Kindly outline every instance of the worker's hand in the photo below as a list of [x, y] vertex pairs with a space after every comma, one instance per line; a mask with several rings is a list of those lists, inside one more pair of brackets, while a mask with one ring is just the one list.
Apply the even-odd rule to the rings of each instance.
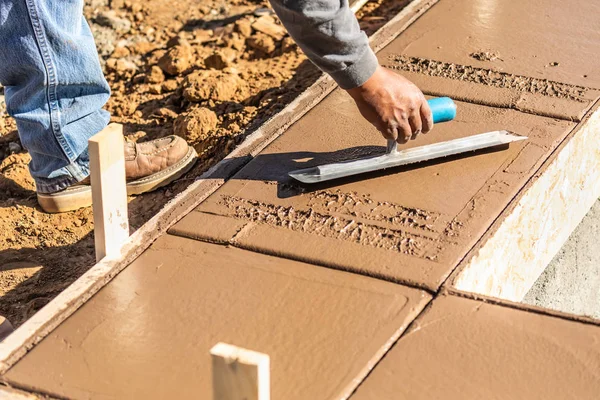
[[402, 144], [411, 139], [415, 139], [420, 133], [427, 133], [433, 128], [432, 112], [424, 96], [417, 86], [405, 78], [391, 71], [379, 66], [375, 73], [361, 86], [347, 91], [355, 101], [363, 117], [373, 124], [383, 135], [387, 139], [393, 139]]

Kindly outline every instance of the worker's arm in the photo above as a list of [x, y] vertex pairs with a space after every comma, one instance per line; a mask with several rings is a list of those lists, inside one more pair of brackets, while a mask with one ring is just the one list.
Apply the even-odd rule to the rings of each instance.
[[362, 115], [380, 130], [385, 137], [397, 139], [398, 143], [403, 143], [422, 132], [427, 133], [433, 125], [430, 109], [421, 91], [407, 79], [380, 66], [375, 55], [369, 46], [368, 39], [365, 33], [361, 31], [357, 20], [350, 8], [347, 0], [270, 0], [275, 11], [290, 34], [313, 63], [329, 75], [353, 97]]

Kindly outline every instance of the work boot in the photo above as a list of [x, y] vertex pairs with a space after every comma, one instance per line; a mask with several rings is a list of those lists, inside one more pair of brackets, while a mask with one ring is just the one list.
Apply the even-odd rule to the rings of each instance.
[[[138, 143], [125, 142], [125, 164], [128, 195], [135, 195], [151, 191], [168, 184], [179, 178], [191, 169], [195, 162], [197, 157], [196, 151], [181, 138], [177, 136], [170, 136], [156, 140], [137, 144]], [[86, 180], [58, 192], [47, 194], [37, 193], [38, 202], [43, 210], [49, 213], [56, 213], [70, 211], [89, 206], [93, 203], [89, 176]]]

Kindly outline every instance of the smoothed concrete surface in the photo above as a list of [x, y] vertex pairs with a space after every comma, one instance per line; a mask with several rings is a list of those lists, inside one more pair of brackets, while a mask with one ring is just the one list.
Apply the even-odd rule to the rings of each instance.
[[2, 377], [10, 383], [63, 398], [88, 399], [212, 399], [210, 349], [219, 341], [269, 354], [271, 362], [272, 399], [330, 399], [347, 397], [379, 360], [431, 298], [426, 292], [374, 279], [218, 245], [167, 235], [160, 238], [144, 253], [26, 355]]
[[600, 200], [598, 200], [569, 238], [524, 298], [522, 302], [569, 313], [588, 316], [600, 319]]
[[441, 295], [435, 298], [428, 309], [422, 313], [360, 386], [351, 400], [434, 399], [597, 399], [600, 391], [600, 326], [592, 325], [458, 297]]

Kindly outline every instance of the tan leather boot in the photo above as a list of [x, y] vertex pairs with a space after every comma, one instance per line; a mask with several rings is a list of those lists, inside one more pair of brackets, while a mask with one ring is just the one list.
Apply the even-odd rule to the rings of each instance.
[[[179, 178], [192, 168], [197, 158], [195, 150], [185, 142], [185, 140], [177, 136], [169, 136], [157, 140], [141, 143], [125, 143], [125, 163], [128, 195], [135, 195], [151, 191], [168, 184]], [[90, 206], [92, 202], [91, 187], [88, 179], [61, 191], [49, 194], [37, 193], [38, 201], [43, 210], [50, 213], [56, 213], [70, 211]]]

